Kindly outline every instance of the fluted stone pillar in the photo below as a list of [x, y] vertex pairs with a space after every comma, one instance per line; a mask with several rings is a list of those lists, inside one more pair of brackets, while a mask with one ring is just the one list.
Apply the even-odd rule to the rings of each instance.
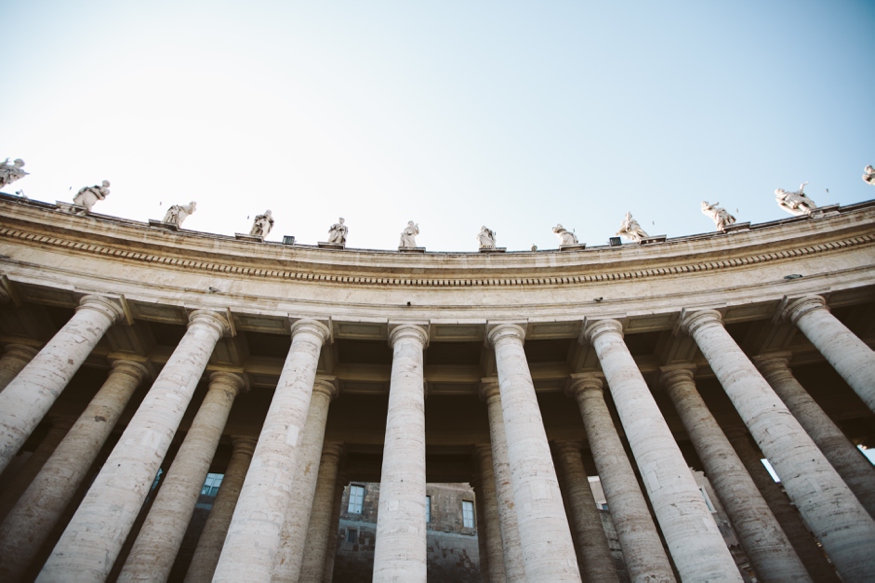
[[810, 526], [844, 579], [848, 581], [863, 581], [875, 573], [875, 523], [805, 431], [725, 329], [718, 311], [702, 310], [683, 314], [681, 325], [694, 339], [744, 422], [779, 476], [786, 491]]
[[2, 391], [23, 369], [33, 358], [39, 352], [35, 348], [19, 344], [9, 344], [4, 349], [4, 353], [0, 360], [0, 391]]
[[335, 489], [335, 493], [331, 523], [331, 532], [326, 551], [322, 580], [323, 583], [332, 583], [335, 563], [335, 559], [338, 548], [339, 528], [339, 523], [341, 511], [341, 504], [344, 490], [350, 479], [345, 474], [341, 473], [338, 477]]
[[246, 385], [241, 375], [225, 372], [213, 372], [210, 377], [210, 384], [206, 395], [192, 422], [191, 426], [170, 467], [154, 502], [119, 575], [118, 581], [124, 583], [140, 581], [164, 581], [169, 576], [220, 440], [232, 406], [237, 395]]
[[295, 477], [296, 490], [287, 509], [279, 548], [274, 558], [273, 573], [270, 580], [274, 583], [296, 583], [300, 576], [303, 556], [317, 485], [317, 481], [324, 440], [326, 422], [330, 403], [338, 392], [336, 378], [317, 374], [299, 452]]
[[329, 329], [323, 324], [313, 319], [302, 319], [293, 323], [291, 329], [292, 343], [265, 420], [247, 477], [240, 495], [214, 577], [215, 582], [236, 583], [240, 581], [258, 582], [270, 580], [274, 556], [280, 543], [281, 532], [289, 502], [298, 486], [294, 481], [296, 466], [316, 375], [319, 356], [323, 345], [329, 336]]
[[679, 414], [711, 484], [717, 493], [728, 515], [744, 549], [759, 578], [768, 581], [810, 581], [808, 574], [788, 539], [727, 439], [696, 389], [692, 369], [685, 368], [663, 368], [661, 381]]
[[141, 508], [217, 342], [230, 326], [222, 314], [199, 309], [190, 315], [187, 331], [158, 376], [89, 490], [54, 549], [37, 580], [44, 583], [104, 580], [108, 575]]
[[808, 296], [790, 302], [782, 312], [782, 316], [796, 325], [837, 371], [873, 412], [875, 412], [875, 353], [861, 340], [828, 311], [822, 296]]
[[597, 353], [616, 407], [657, 519], [681, 578], [692, 581], [721, 580], [741, 580], [736, 565], [685, 461], [642, 375], [623, 340], [622, 323], [609, 319], [586, 323], [585, 334]]
[[74, 315], [4, 389], [0, 394], [0, 473], [4, 470], [15, 455], [111, 325], [123, 316], [123, 310], [117, 302], [100, 296], [90, 295], [83, 297]]
[[212, 579], [243, 483], [251, 462], [257, 439], [248, 437], [233, 437], [232, 442], [232, 453], [216, 498], [208, 516], [191, 561], [185, 579], [185, 583], [209, 583]]
[[776, 353], [753, 358], [753, 362], [788, 408], [806, 431], [871, 516], [875, 517], [875, 467], [850, 441], [797, 380], [788, 366], [792, 353]]
[[488, 332], [488, 338], [495, 351], [503, 418], [513, 490], [526, 576], [530, 581], [581, 581], [574, 548], [560, 490], [523, 345], [526, 330], [515, 324], [496, 324]]
[[307, 532], [299, 581], [321, 582], [330, 542], [336, 541], [337, 524], [333, 522], [335, 495], [340, 460], [343, 453], [342, 444], [328, 443], [323, 446], [321, 459]]
[[423, 350], [428, 340], [427, 331], [420, 326], [406, 324], [391, 329], [389, 341], [393, 348], [393, 355], [386, 431], [383, 452], [375, 547], [373, 582], [426, 582], [427, 560], [425, 502], [425, 404], [423, 366]]
[[615, 529], [622, 548], [627, 570], [633, 583], [670, 583], [675, 581], [674, 574], [648, 507], [618, 434], [604, 398], [602, 380], [599, 375], [591, 373], [572, 374], [569, 392], [577, 399], [589, 444]]
[[150, 375], [144, 366], [133, 361], [116, 360], [106, 381], [47, 461], [0, 527], [0, 556], [5, 557], [0, 563], [0, 580], [15, 581], [21, 577], [57, 523], [81, 484], [135, 390]]
[[479, 487], [476, 496], [481, 508], [478, 536], [484, 540], [485, 556], [481, 556], [481, 563], [485, 561], [488, 569], [486, 580], [501, 583], [507, 580], [505, 573], [502, 551], [501, 535], [492, 452], [491, 445], [476, 445], [475, 449], [479, 473]]
[[576, 545], [579, 565], [584, 580], [593, 583], [617, 581], [617, 575], [609, 545], [584, 467], [579, 444], [568, 442], [559, 442], [553, 445], [560, 470], [560, 483], [564, 484], [564, 491], [571, 512], [572, 526], [576, 535]]
[[525, 581], [526, 575], [516, 511], [514, 503], [510, 466], [508, 461], [507, 446], [498, 379], [494, 377], [481, 380], [480, 397], [486, 401], [493, 461], [493, 469], [498, 509], [505, 575], [510, 583]]

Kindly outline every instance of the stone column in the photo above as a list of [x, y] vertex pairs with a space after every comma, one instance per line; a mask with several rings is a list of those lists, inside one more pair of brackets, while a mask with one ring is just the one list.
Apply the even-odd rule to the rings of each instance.
[[609, 509], [621, 546], [630, 578], [633, 583], [670, 583], [676, 580], [645, 499], [639, 487], [637, 479], [618, 435], [604, 398], [602, 380], [599, 375], [593, 373], [573, 374], [569, 392], [576, 398], [583, 420], [590, 447]]
[[[316, 487], [307, 532], [299, 581], [321, 582], [330, 542], [336, 541], [337, 523], [332, 521], [334, 513], [335, 494], [340, 460], [343, 453], [343, 447], [339, 444], [328, 443], [324, 445], [316, 483]], [[339, 509], [339, 500], [337, 504]]]
[[5, 347], [3, 356], [0, 359], [0, 391], [2, 391], [23, 369], [33, 358], [39, 352], [34, 348], [19, 344], [10, 344]]
[[875, 467], [851, 442], [796, 379], [788, 366], [792, 353], [778, 353], [756, 357], [752, 360], [763, 375], [794, 416], [799, 422], [871, 516], [875, 517]]
[[123, 310], [116, 302], [103, 297], [90, 295], [83, 297], [74, 315], [4, 389], [0, 395], [0, 473], [15, 455], [111, 325], [123, 316]]
[[782, 316], [796, 325], [845, 380], [871, 410], [875, 412], [875, 353], [829, 312], [824, 299], [820, 296], [807, 296], [791, 302], [783, 309]]
[[531, 581], [580, 581], [575, 552], [549, 447], [523, 345], [526, 330], [515, 324], [496, 324], [488, 332], [489, 342], [494, 346], [511, 478], [525, 568], [526, 578]]
[[682, 315], [681, 325], [694, 339], [744, 422], [781, 479], [787, 493], [816, 535], [845, 581], [863, 581], [875, 571], [875, 523], [829, 463], [805, 431], [725, 329], [718, 311], [702, 310]]
[[247, 437], [233, 437], [232, 442], [232, 453], [217, 495], [206, 521], [187, 572], [184, 583], [209, 583], [212, 579], [242, 486], [251, 462], [257, 439]]
[[404, 582], [426, 581], [427, 561], [425, 503], [425, 403], [423, 369], [423, 350], [428, 340], [427, 331], [420, 326], [405, 324], [391, 329], [389, 341], [393, 348], [393, 356], [386, 430], [383, 453], [375, 546], [373, 582]]
[[510, 467], [508, 459], [501, 400], [498, 379], [494, 378], [481, 379], [480, 397], [486, 401], [489, 425], [493, 464], [493, 471], [496, 490], [505, 575], [509, 583], [513, 583], [526, 581], [526, 577], [516, 511], [514, 504]]
[[337, 396], [338, 391], [336, 378], [317, 374], [302, 438], [295, 476], [295, 493], [287, 510], [279, 548], [274, 558], [273, 571], [271, 578], [272, 583], [296, 583], [300, 576], [303, 556], [317, 485], [318, 472], [323, 448], [325, 429], [330, 402]]
[[241, 375], [225, 372], [213, 372], [210, 377], [209, 389], [178, 451], [144, 523], [118, 577], [119, 582], [166, 580], [172, 568], [220, 440], [232, 406], [237, 395], [246, 385]]
[[61, 442], [0, 527], [0, 554], [4, 559], [0, 564], [0, 580], [15, 581], [20, 579], [56, 525], [87, 474], [135, 390], [150, 374], [144, 366], [132, 361], [116, 360], [106, 381]]
[[475, 449], [479, 472], [479, 490], [476, 494], [481, 507], [480, 524], [478, 535], [484, 539], [485, 556], [481, 556], [481, 562], [485, 561], [488, 567], [487, 580], [502, 583], [507, 580], [505, 573], [502, 552], [501, 533], [497, 500], [493, 458], [491, 445], [476, 445]]
[[607, 381], [621, 422], [623, 426], [658, 522], [681, 578], [692, 581], [721, 580], [741, 580], [736, 565], [685, 461], [643, 377], [623, 340], [622, 323], [609, 319], [587, 323], [584, 334], [596, 351]]
[[103, 580], [107, 577], [148, 494], [158, 470], [218, 340], [230, 327], [223, 314], [198, 309], [190, 314], [188, 330], [158, 376], [89, 490], [54, 549], [37, 580], [41, 582], [70, 582]]
[[759, 578], [768, 581], [809, 581], [807, 572], [773, 514], [698, 392], [693, 379], [693, 371], [688, 368], [662, 368], [661, 381], [672, 401], [703, 465], [706, 474], [724, 506], [743, 547]]
[[559, 442], [553, 445], [560, 470], [561, 482], [565, 485], [564, 493], [571, 511], [572, 527], [576, 533], [576, 547], [581, 573], [585, 581], [598, 583], [618, 580], [607, 538], [602, 523], [582, 461], [579, 444], [568, 442]]
[[302, 319], [293, 323], [291, 329], [292, 343], [266, 417], [246, 480], [243, 486], [214, 576], [214, 581], [228, 583], [269, 581], [288, 505], [298, 485], [294, 480], [298, 454], [312, 394], [320, 352], [330, 330], [323, 324], [313, 319]]
[[333, 574], [335, 563], [335, 558], [338, 548], [338, 538], [339, 524], [341, 509], [341, 503], [344, 490], [349, 481], [348, 477], [344, 474], [339, 474], [335, 490], [331, 523], [331, 528], [323, 570], [322, 583], [333, 583]]

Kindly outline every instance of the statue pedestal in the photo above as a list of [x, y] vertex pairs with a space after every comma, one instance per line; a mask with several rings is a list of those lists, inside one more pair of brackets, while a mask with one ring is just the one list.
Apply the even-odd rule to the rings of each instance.
[[652, 236], [641, 239], [639, 243], [642, 245], [663, 242], [667, 239], [667, 235], [655, 235], [657, 236]]
[[425, 247], [399, 247], [398, 250], [399, 252], [410, 253], [424, 253], [426, 249]]
[[77, 205], [70, 203], [59, 201], [55, 201], [58, 209], [69, 214], [82, 215], [88, 214], [87, 209], [83, 206]]
[[817, 219], [822, 218], [825, 216], [833, 216], [839, 213], [838, 212], [839, 204], [835, 204], [831, 205], [819, 207], [809, 216]]
[[560, 251], [575, 251], [584, 250], [586, 247], [586, 243], [582, 243], [573, 245], [558, 246]]
[[263, 242], [265, 237], [241, 233], [235, 233], [235, 238], [238, 240], [248, 241], [255, 242]]
[[336, 249], [337, 249], [341, 250], [345, 248], [345, 245], [326, 242], [318, 242], [317, 244], [319, 248]]
[[181, 228], [177, 225], [172, 223], [166, 223], [162, 221], [153, 219], [149, 219], [149, 225], [152, 227], [156, 227], [165, 229], [173, 231], [177, 231]]
[[723, 232], [729, 233], [750, 230], [750, 222], [746, 222], [742, 223], [736, 223], [729, 225], [725, 225]]
[[506, 252], [506, 248], [492, 247], [490, 248], [480, 248], [479, 251], [481, 253], [502, 253]]

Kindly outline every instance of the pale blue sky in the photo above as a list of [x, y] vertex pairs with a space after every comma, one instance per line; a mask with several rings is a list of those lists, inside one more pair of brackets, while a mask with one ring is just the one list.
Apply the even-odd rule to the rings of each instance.
[[347, 219], [350, 247], [395, 249], [401, 229], [412, 218], [422, 227], [418, 243], [432, 251], [476, 251], [476, 232], [484, 224], [498, 232], [498, 244], [516, 250], [557, 247], [551, 227], [559, 221], [590, 245], [606, 244], [628, 209], [648, 232], [673, 237], [714, 230], [698, 208], [701, 200], [718, 201], [742, 221], [762, 222], [789, 217], [774, 203], [774, 188], [796, 189], [802, 181], [817, 204], [849, 204], [875, 198], [875, 189], [860, 180], [865, 164], [875, 164], [875, 3], [871, 2], [414, 2], [31, 2], [7, 3], [2, 10], [6, 55], [0, 101], [0, 157], [23, 157], [31, 174], [5, 191], [23, 190], [31, 199], [69, 201], [77, 188], [110, 179], [113, 193], [94, 211], [139, 220], [162, 217], [168, 204], [198, 201], [198, 210], [184, 227], [218, 233], [248, 232], [251, 217], [270, 207], [278, 223], [269, 240], [295, 234], [301, 243], [316, 244], [340, 214]]

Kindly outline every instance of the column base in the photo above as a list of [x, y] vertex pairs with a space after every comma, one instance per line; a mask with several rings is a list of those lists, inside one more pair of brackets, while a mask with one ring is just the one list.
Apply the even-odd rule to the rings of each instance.
[[240, 240], [254, 242], [263, 242], [265, 237], [241, 233], [235, 233], [235, 239]]
[[165, 229], [173, 231], [178, 231], [181, 229], [178, 225], [171, 223], [166, 223], [162, 221], [154, 219], [149, 219], [149, 225], [152, 227], [156, 227]]
[[335, 249], [342, 250], [345, 248], [345, 245], [326, 242], [318, 242], [317, 244], [319, 248]]
[[399, 247], [398, 250], [399, 252], [412, 253], [424, 253], [426, 249], [425, 247]]

